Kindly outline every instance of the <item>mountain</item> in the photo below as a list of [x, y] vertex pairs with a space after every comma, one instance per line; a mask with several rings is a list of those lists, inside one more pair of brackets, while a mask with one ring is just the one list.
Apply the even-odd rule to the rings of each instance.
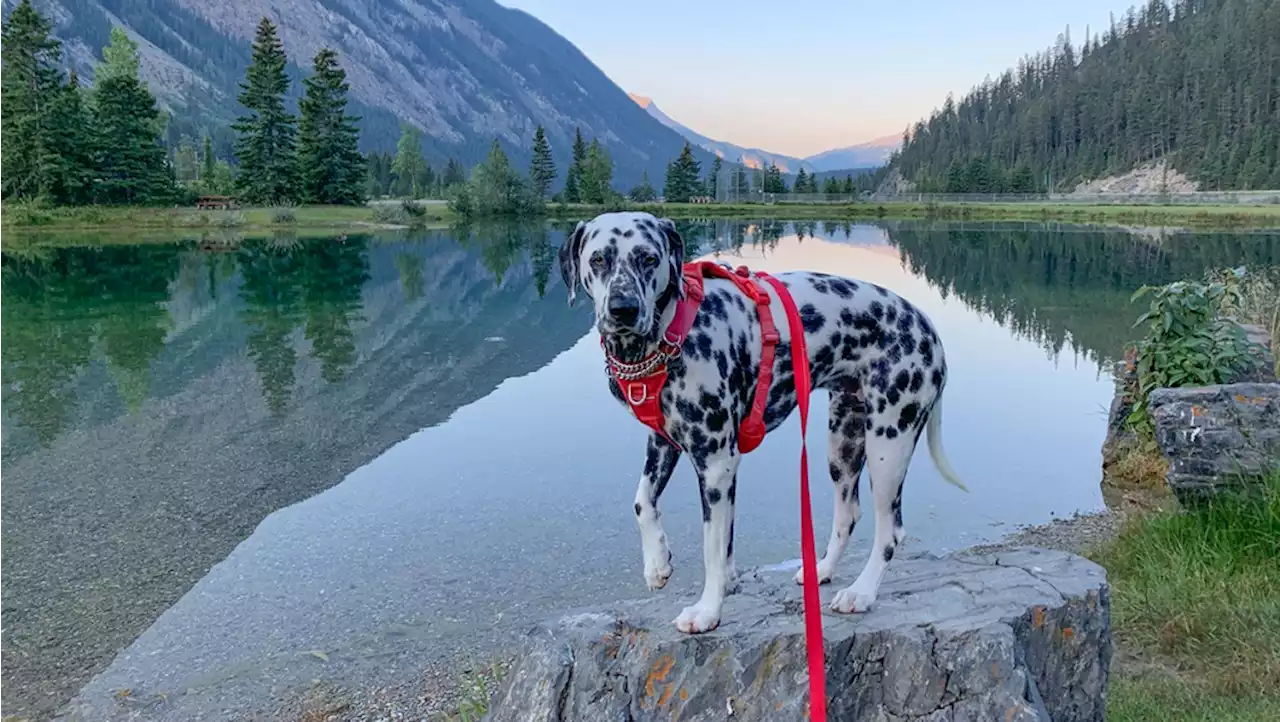
[[824, 151], [804, 159], [812, 169], [819, 171], [829, 171], [866, 168], [881, 166], [888, 162], [891, 155], [901, 144], [902, 138], [901, 134], [891, 134], [851, 146]]
[[648, 97], [630, 93], [631, 100], [655, 119], [677, 132], [690, 142], [730, 162], [742, 161], [748, 168], [759, 168], [773, 162], [784, 174], [793, 174], [802, 169], [811, 173], [815, 168], [802, 159], [775, 153], [756, 148], [746, 148], [729, 142], [714, 140], [691, 129], [668, 116]]
[[1178, 0], [1172, 8], [1163, 0], [1151, 0], [1097, 37], [1087, 35], [1081, 47], [1062, 35], [1050, 50], [1029, 58], [955, 102], [950, 98], [929, 118], [916, 124], [890, 172], [923, 191], [985, 192], [1069, 189], [1084, 181], [1121, 174], [1158, 159], [1197, 182], [1201, 189], [1280, 189], [1280, 3], [1273, 0]]
[[[291, 62], [294, 101], [315, 53], [325, 45], [336, 49], [351, 86], [354, 113], [362, 116], [363, 149], [393, 149], [403, 121], [423, 129], [424, 152], [434, 164], [454, 156], [467, 165], [480, 161], [496, 136], [519, 166], [527, 163], [535, 127], [544, 125], [563, 179], [576, 126], [587, 140], [598, 136], [615, 161], [615, 185], [625, 188], [639, 181], [642, 171], [658, 179], [683, 145], [682, 137], [645, 113], [575, 46], [531, 15], [487, 0], [245, 0], [33, 0], [38, 10], [52, 21], [68, 62], [85, 80], [90, 78], [113, 25], [122, 25], [139, 44], [145, 80], [174, 119], [172, 134], [198, 136], [208, 127], [220, 127], [219, 153], [230, 152], [225, 125], [241, 110], [235, 98], [249, 60], [253, 31], [263, 15], [275, 21]], [[2, 0], [6, 17], [18, 0]]]

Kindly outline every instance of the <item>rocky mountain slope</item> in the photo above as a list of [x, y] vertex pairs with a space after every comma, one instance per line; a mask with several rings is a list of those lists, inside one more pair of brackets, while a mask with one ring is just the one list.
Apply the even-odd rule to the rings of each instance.
[[729, 142], [715, 140], [701, 134], [675, 120], [663, 112], [651, 98], [631, 93], [630, 97], [637, 105], [658, 121], [677, 132], [692, 143], [730, 162], [742, 161], [748, 168], [759, 168], [772, 162], [784, 173], [793, 174], [802, 169], [810, 173], [815, 169], [803, 159], [775, 153], [756, 148], [746, 148]]
[[[455, 156], [467, 164], [479, 161], [497, 136], [518, 164], [526, 163], [535, 127], [543, 124], [562, 172], [567, 166], [575, 126], [589, 139], [596, 136], [608, 147], [616, 166], [615, 185], [624, 188], [639, 180], [642, 170], [658, 179], [684, 143], [679, 134], [651, 118], [571, 43], [532, 16], [487, 0], [262, 0], [35, 0], [36, 7], [54, 22], [56, 35], [64, 42], [69, 63], [87, 80], [113, 25], [123, 25], [140, 44], [145, 79], [184, 131], [194, 136], [210, 125], [223, 127], [237, 112], [237, 85], [249, 60], [249, 47], [256, 24], [264, 15], [277, 23], [296, 79], [322, 46], [336, 48], [351, 85], [354, 111], [363, 116], [364, 148], [392, 149], [403, 121], [424, 130], [424, 151], [434, 163]], [[2, 0], [6, 16], [18, 0]]]

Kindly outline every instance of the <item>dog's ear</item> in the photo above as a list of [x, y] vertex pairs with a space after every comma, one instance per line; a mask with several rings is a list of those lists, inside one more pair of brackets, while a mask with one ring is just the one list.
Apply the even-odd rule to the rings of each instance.
[[684, 294], [683, 280], [684, 242], [673, 221], [667, 218], [658, 219], [658, 227], [667, 243], [667, 254], [669, 266], [669, 277], [677, 286], [678, 297], [683, 298]]
[[559, 262], [561, 275], [568, 292], [568, 302], [571, 307], [574, 302], [580, 277], [580, 258], [584, 240], [585, 222], [579, 221], [574, 229], [568, 236], [559, 250]]

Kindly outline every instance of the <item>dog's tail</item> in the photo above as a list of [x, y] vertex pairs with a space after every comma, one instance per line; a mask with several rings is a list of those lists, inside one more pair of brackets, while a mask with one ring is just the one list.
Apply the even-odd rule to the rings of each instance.
[[968, 488], [960, 479], [958, 475], [951, 466], [944, 453], [941, 438], [941, 396], [938, 397], [930, 413], [927, 425], [928, 447], [931, 458], [935, 466], [944, 479], [962, 490], [968, 492]]

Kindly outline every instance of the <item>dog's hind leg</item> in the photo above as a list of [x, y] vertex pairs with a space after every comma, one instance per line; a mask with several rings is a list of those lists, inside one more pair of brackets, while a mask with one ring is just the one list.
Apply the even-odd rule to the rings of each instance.
[[645, 463], [637, 489], [634, 508], [642, 542], [645, 581], [651, 590], [661, 589], [666, 585], [672, 573], [671, 558], [667, 539], [660, 522], [660, 513], [657, 507], [658, 500], [670, 480], [681, 454], [680, 450], [655, 433], [651, 433], [647, 445]]
[[[861, 514], [859, 498], [859, 478], [865, 462], [865, 428], [867, 409], [856, 382], [849, 381], [830, 390], [829, 432], [828, 453], [830, 475], [835, 486], [835, 495], [832, 528], [826, 552], [817, 565], [819, 583], [829, 583]], [[795, 576], [796, 583], [803, 584], [804, 572], [802, 568]]]
[[692, 457], [699, 477], [704, 525], [704, 554], [705, 576], [703, 594], [697, 603], [684, 609], [674, 621], [679, 630], [686, 633], [697, 633], [710, 631], [718, 626], [724, 599], [731, 581], [732, 569], [732, 540], [736, 487], [736, 474], [741, 456], [736, 451], [736, 441], [731, 441], [734, 450], [709, 457]]
[[[883, 575], [904, 535], [901, 511], [901, 494], [903, 484], [918, 435], [910, 431], [898, 433], [895, 427], [877, 426], [878, 435], [869, 435], [867, 441], [867, 460], [875, 510], [875, 529], [873, 547], [865, 566], [853, 584], [837, 593], [829, 606], [836, 612], [865, 612], [874, 604]], [[886, 420], [882, 414], [872, 418], [876, 425]]]

